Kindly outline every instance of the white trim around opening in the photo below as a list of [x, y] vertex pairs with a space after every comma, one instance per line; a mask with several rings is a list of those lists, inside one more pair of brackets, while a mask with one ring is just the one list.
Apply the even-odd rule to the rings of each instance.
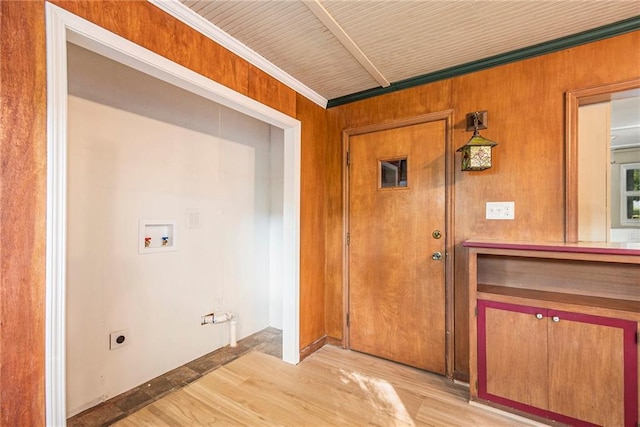
[[66, 375], [65, 332], [66, 231], [67, 121], [67, 41], [72, 42], [114, 60], [276, 127], [283, 129], [284, 138], [283, 263], [283, 360], [294, 364], [299, 362], [299, 321], [300, 177], [301, 125], [299, 121], [160, 56], [54, 5], [46, 3], [47, 63], [47, 128], [47, 210], [46, 275], [46, 336], [45, 373], [46, 425], [63, 427], [66, 423], [65, 380]]

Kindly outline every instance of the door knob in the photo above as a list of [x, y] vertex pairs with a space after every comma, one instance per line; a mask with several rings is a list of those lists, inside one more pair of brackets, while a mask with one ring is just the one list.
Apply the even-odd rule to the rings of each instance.
[[434, 252], [432, 255], [432, 259], [435, 260], [441, 260], [442, 258], [442, 253], [440, 252]]

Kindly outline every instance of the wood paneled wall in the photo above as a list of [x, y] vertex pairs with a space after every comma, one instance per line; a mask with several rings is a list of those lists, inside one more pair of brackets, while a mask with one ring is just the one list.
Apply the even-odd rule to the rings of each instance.
[[46, 181], [46, 126], [45, 103], [46, 98], [45, 67], [44, 7], [42, 2], [2, 1], [0, 5], [0, 264], [0, 426], [36, 426], [44, 424], [44, 371], [45, 251]]
[[293, 117], [296, 113], [296, 92], [192, 29], [146, 1], [75, 1], [51, 0], [52, 3], [154, 52], [159, 54], [198, 73]]
[[325, 282], [324, 278], [325, 264], [325, 182], [326, 172], [325, 163], [326, 117], [325, 110], [300, 95], [297, 100], [297, 118], [302, 121], [301, 174], [301, 222], [305, 225], [301, 226], [300, 244], [301, 248], [300, 269], [300, 347], [304, 348], [325, 336]]
[[[471, 136], [464, 128], [465, 113], [488, 109], [488, 129], [480, 133], [499, 144], [494, 150], [495, 163], [491, 169], [480, 172], [462, 172], [456, 169], [454, 181], [454, 218], [455, 270], [454, 274], [455, 336], [455, 373], [458, 378], [465, 379], [468, 374], [467, 258], [461, 242], [470, 238], [552, 241], [564, 241], [564, 93], [570, 90], [630, 79], [640, 75], [640, 31], [534, 58], [342, 106], [329, 110], [332, 118], [344, 129], [449, 109], [454, 109], [454, 150], [465, 143]], [[484, 219], [486, 201], [515, 201], [515, 221], [488, 221]], [[338, 307], [337, 300], [342, 301], [342, 277], [336, 277], [328, 264], [327, 279], [327, 307]], [[330, 184], [327, 195], [328, 203], [338, 203], [342, 196], [341, 188]], [[326, 253], [327, 260], [340, 259], [342, 247], [332, 242]], [[341, 148], [340, 132], [333, 132], [329, 141], [333, 153]], [[327, 312], [327, 324], [336, 324], [343, 312]], [[341, 330], [333, 329], [328, 332], [337, 338], [341, 337]], [[329, 177], [340, 172], [336, 170], [327, 172]], [[454, 164], [459, 168], [459, 153]]]
[[335, 342], [341, 342], [343, 335], [343, 317], [344, 311], [342, 287], [343, 273], [344, 268], [342, 248], [344, 240], [342, 187], [343, 183], [342, 166], [344, 161], [340, 137], [336, 138], [345, 127], [342, 117], [333, 109], [327, 111], [327, 120], [326, 137], [324, 141], [326, 155], [325, 160], [325, 206], [326, 226], [325, 249], [325, 331], [326, 337], [335, 338]]

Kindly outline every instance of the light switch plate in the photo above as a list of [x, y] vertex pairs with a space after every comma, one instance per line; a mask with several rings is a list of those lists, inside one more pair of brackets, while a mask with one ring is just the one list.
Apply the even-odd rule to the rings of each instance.
[[508, 202], [486, 202], [486, 219], [495, 220], [514, 220], [515, 214], [515, 203], [512, 201]]

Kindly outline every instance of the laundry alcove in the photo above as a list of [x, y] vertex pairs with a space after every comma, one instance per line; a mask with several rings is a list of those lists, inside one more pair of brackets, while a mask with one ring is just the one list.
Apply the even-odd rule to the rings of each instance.
[[[67, 409], [70, 416], [228, 343], [228, 328], [223, 325], [200, 326], [200, 316], [215, 310], [232, 310], [237, 317], [239, 339], [269, 326], [282, 329], [281, 287], [283, 159], [282, 130], [156, 79], [73, 44], [68, 44], [68, 92], [67, 315]], [[139, 224], [145, 218], [167, 218], [174, 222], [181, 242], [176, 251], [139, 254]], [[106, 344], [110, 331], [129, 330], [128, 345], [111, 351]], [[196, 227], [186, 224], [187, 214], [200, 216]]]
[[[47, 424], [62, 425], [67, 417], [228, 343], [228, 328], [200, 324], [201, 316], [216, 309], [232, 310], [237, 317], [238, 339], [271, 325], [283, 329], [283, 360], [298, 363], [300, 122], [226, 88], [69, 13], [47, 3], [48, 100], [47, 225], [46, 388]], [[139, 225], [143, 219], [171, 230], [171, 239], [180, 238], [173, 250], [139, 254]], [[127, 331], [126, 345], [109, 351], [110, 332]]]

